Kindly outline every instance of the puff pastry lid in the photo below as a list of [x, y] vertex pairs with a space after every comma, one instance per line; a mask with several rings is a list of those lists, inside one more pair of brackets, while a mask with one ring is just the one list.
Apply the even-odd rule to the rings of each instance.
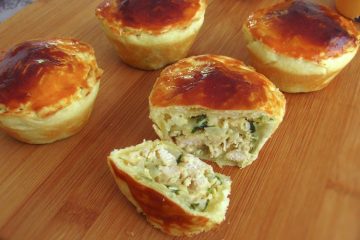
[[146, 0], [148, 1], [140, 0], [106, 0], [97, 7], [96, 12], [97, 17], [106, 21], [111, 26], [115, 28], [118, 27], [128, 27], [134, 29], [140, 29], [156, 33], [165, 31], [172, 28], [180, 28], [188, 26], [196, 16], [199, 11], [204, 8], [207, 0]]
[[359, 33], [354, 25], [352, 21], [346, 19], [333, 10], [328, 7], [307, 1], [299, 0], [292, 0], [282, 2], [273, 6], [257, 11], [249, 16], [246, 25], [255, 39], [259, 40], [270, 47], [277, 52], [296, 58], [302, 58], [316, 61], [332, 57], [336, 57], [353, 50], [358, 46]]
[[193, 107], [198, 107], [215, 110], [254, 110], [263, 111], [273, 115], [281, 115], [285, 108], [285, 98], [272, 82], [271, 82], [264, 76], [256, 72], [250, 67], [246, 66], [243, 62], [232, 58], [222, 56], [210, 55], [203, 55], [184, 59], [166, 68], [157, 80], [151, 92], [149, 100], [152, 107], [184, 106]]
[[91, 79], [97, 81], [101, 71], [97, 66], [94, 55], [94, 50], [88, 45], [72, 39], [56, 39], [52, 40], [44, 41], [39, 40], [23, 42], [10, 49], [0, 57], [0, 108], [2, 113], [21, 112], [38, 112], [46, 110], [48, 114], [52, 113], [68, 105], [78, 97], [80, 90], [83, 94], [87, 94], [95, 83], [88, 80], [92, 69], [96, 76]]

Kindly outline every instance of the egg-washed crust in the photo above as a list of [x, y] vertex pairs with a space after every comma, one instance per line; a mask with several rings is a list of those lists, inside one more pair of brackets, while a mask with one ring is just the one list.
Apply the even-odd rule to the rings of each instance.
[[91, 46], [73, 39], [53, 39], [51, 40], [34, 40], [21, 43], [8, 50], [0, 61], [0, 114], [26, 114], [30, 112], [45, 116], [49, 116], [64, 108], [77, 99], [88, 95], [93, 87], [99, 80], [103, 70], [98, 68], [95, 58], [94, 51]]
[[100, 20], [105, 21], [115, 32], [122, 28], [123, 34], [127, 31], [133, 32], [140, 31], [149, 33], [155, 35], [174, 29], [178, 29], [185, 28], [190, 25], [194, 20], [198, 18], [200, 13], [206, 8], [207, 0], [188, 0], [176, 1], [162, 0], [158, 1], [152, 0], [148, 1], [134, 0], [105, 0], [96, 8], [96, 15]]
[[201, 232], [209, 230], [218, 224], [203, 216], [197, 216], [185, 211], [177, 204], [170, 199], [159, 192], [138, 182], [128, 174], [117, 167], [109, 157], [108, 159], [108, 163], [117, 183], [125, 196], [141, 211], [145, 214], [149, 222], [156, 227], [159, 228], [166, 233], [176, 236], [187, 235], [189, 236]]
[[228, 57], [212, 55], [202, 55], [184, 59], [166, 68], [157, 80], [151, 92], [149, 100], [152, 107], [184, 106], [195, 107], [199, 107], [214, 110], [257, 110], [266, 112], [271, 115], [281, 115], [285, 107], [285, 99], [281, 92], [264, 76], [254, 71], [251, 67], [247, 66], [241, 61]]
[[296, 58], [302, 58], [315, 61], [318, 61], [332, 57], [337, 57], [345, 53], [356, 49], [359, 43], [359, 33], [352, 21], [346, 19], [328, 7], [307, 1], [299, 0], [288, 0], [267, 8], [259, 10], [250, 15], [245, 25], [248, 28], [255, 39], [259, 40], [279, 53]]

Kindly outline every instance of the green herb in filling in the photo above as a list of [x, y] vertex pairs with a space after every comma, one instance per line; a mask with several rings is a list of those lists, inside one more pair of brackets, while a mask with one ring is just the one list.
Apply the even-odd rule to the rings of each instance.
[[219, 176], [215, 176], [215, 177], [220, 183], [221, 185], [222, 183], [222, 181], [220, 177]]
[[197, 131], [202, 130], [207, 127], [208, 127], [208, 120], [206, 115], [204, 114], [194, 117], [192, 117], [196, 122], [196, 126], [192, 129], [192, 133], [195, 133]]
[[208, 198], [207, 200], [204, 207], [202, 208], [204, 209], [199, 209], [199, 205], [201, 204], [197, 203], [192, 203], [190, 206], [191, 209], [196, 210], [205, 211], [207, 208], [209, 204], [210, 200]]
[[191, 209], [196, 210], [196, 209], [199, 205], [199, 203], [192, 203], [190, 206]]
[[209, 203], [209, 199], [207, 199], [204, 209], [201, 211], [205, 211], [207, 208]]
[[248, 120], [248, 121], [250, 125], [250, 132], [253, 133], [257, 130], [256, 129], [255, 125], [253, 121]]
[[201, 122], [199, 121], [206, 120], [207, 119], [207, 115], [205, 114], [201, 114], [203, 115], [200, 115], [192, 117], [191, 118], [196, 120], [196, 122]]
[[179, 192], [179, 189], [177, 187], [171, 186], [167, 186], [168, 189], [172, 192], [176, 194], [180, 193]]
[[176, 161], [177, 161], [177, 164], [181, 163], [182, 158], [183, 154], [181, 153], [178, 157]]

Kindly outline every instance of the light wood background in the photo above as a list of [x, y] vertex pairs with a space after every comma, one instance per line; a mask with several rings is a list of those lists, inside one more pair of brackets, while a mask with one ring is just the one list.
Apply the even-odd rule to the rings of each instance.
[[[144, 139], [156, 139], [148, 117], [148, 94], [160, 71], [148, 72], [133, 69], [121, 63], [108, 43], [94, 15], [94, 10], [99, 1], [76, 0], [39, 0], [0, 25], [0, 49], [4, 50], [16, 43], [28, 39], [54, 37], [74, 37], [92, 44], [96, 51], [99, 65], [105, 70], [100, 91], [92, 117], [87, 126], [76, 136], [50, 145], [38, 146], [20, 143], [0, 133], [0, 239], [173, 239], [147, 224], [144, 217], [136, 212], [134, 207], [122, 196], [111, 176], [105, 161], [106, 157], [111, 150], [139, 143]], [[285, 119], [276, 133], [266, 145], [255, 163], [243, 170], [229, 167], [218, 170], [231, 176], [233, 181], [230, 205], [225, 222], [215, 230], [197, 236], [193, 239], [272, 239], [360, 240], [360, 55], [353, 62], [323, 91], [306, 94], [287, 94], [287, 111]], [[226, 55], [248, 61], [241, 32], [241, 26], [246, 16], [255, 9], [273, 4], [276, 0], [210, 0], [203, 28], [190, 54], [195, 55], [209, 53]], [[324, 1], [332, 5], [332, 0]]]

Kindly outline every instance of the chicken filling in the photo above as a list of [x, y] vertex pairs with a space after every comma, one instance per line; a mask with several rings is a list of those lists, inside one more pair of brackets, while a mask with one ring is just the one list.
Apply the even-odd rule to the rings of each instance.
[[186, 204], [190, 209], [201, 212], [206, 211], [210, 201], [213, 199], [223, 183], [221, 177], [214, 173], [212, 167], [190, 154], [178, 152], [173, 152], [165, 146], [160, 144], [155, 146], [155, 148], [131, 153], [133, 155], [128, 158], [133, 160], [124, 162], [128, 164], [135, 166], [139, 169], [143, 169], [140, 176], [160, 184], [165, 188], [175, 197], [181, 202]]
[[240, 118], [222, 117], [208, 116], [205, 114], [188, 117], [181, 115], [164, 115], [165, 127], [171, 139], [180, 147], [186, 151], [202, 158], [208, 158], [213, 159], [220, 158], [224, 158], [229, 161], [239, 162], [248, 160], [251, 156], [253, 152], [257, 149], [259, 137], [264, 127], [264, 116], [256, 119], [248, 119], [244, 117]]

